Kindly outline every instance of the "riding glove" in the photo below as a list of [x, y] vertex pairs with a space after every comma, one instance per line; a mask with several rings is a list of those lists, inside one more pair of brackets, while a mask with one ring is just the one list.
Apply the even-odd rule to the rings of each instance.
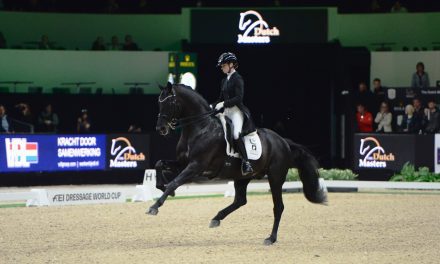
[[224, 108], [224, 100], [223, 102], [217, 103], [216, 107], [215, 105], [215, 110], [219, 110], [223, 108]]

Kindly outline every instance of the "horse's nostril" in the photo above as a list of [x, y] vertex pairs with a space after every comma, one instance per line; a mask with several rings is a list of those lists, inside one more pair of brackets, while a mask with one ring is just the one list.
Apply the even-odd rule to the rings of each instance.
[[162, 135], [167, 133], [167, 128], [162, 126], [160, 127], [156, 127], [156, 129], [161, 135], [162, 133]]

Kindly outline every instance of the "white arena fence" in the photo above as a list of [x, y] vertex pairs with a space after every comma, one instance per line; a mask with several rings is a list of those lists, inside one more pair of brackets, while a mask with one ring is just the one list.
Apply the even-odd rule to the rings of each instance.
[[[130, 187], [117, 187], [105, 188], [101, 187], [67, 188], [34, 189], [24, 192], [6, 192], [0, 193], [0, 202], [17, 201], [26, 201], [26, 206], [51, 206], [64, 205], [87, 204], [118, 203], [123, 203], [131, 200], [132, 202], [149, 201], [159, 197], [163, 193], [155, 188], [156, 180], [156, 174], [155, 170], [145, 170], [143, 184]], [[440, 190], [440, 183], [422, 182], [395, 182], [373, 181], [326, 181], [320, 180], [327, 188], [376, 189], [424, 190]], [[233, 181], [227, 183], [211, 184], [187, 184], [180, 187], [176, 190], [176, 195], [180, 196], [187, 195], [205, 195], [224, 194], [225, 197], [230, 197], [235, 195]], [[251, 182], [248, 187], [248, 192], [265, 191], [269, 191], [270, 187], [268, 182]], [[302, 190], [302, 182], [294, 181], [296, 182], [287, 182], [283, 185], [283, 189]]]

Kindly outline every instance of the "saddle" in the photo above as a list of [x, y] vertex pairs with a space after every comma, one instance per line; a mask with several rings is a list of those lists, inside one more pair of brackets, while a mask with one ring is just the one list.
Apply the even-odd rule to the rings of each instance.
[[[215, 115], [220, 121], [222, 125], [224, 132], [226, 144], [226, 154], [230, 157], [237, 158], [241, 158], [240, 154], [235, 150], [236, 146], [235, 147], [233, 135], [234, 126], [231, 120], [226, 116], [222, 113]], [[260, 138], [256, 129], [250, 133], [244, 135], [245, 146], [247, 154], [249, 160], [257, 160], [261, 157], [262, 151], [262, 147]]]

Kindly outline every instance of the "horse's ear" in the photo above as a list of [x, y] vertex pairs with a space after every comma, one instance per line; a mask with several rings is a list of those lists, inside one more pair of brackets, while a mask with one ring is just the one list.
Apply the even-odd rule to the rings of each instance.
[[166, 88], [169, 90], [173, 89], [172, 88], [172, 83], [170, 82], [168, 82]]
[[158, 85], [158, 87], [160, 88], [161, 92], [165, 87], [159, 84]]

